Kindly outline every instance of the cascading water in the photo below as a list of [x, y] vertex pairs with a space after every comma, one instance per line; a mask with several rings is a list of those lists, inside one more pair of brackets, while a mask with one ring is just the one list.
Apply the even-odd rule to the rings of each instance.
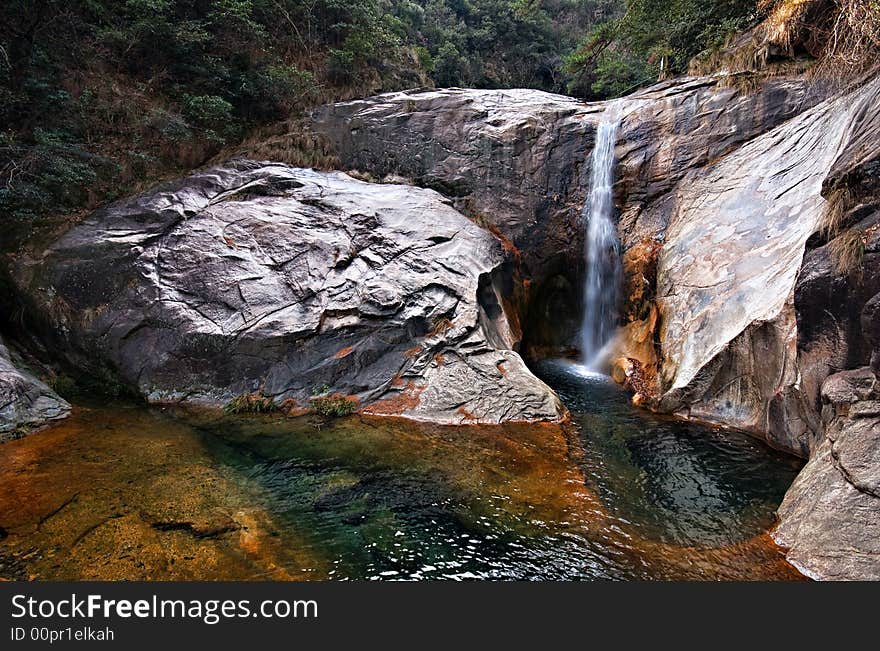
[[593, 150], [589, 199], [583, 210], [582, 215], [586, 223], [586, 275], [584, 295], [584, 316], [581, 328], [581, 352], [583, 365], [590, 371], [598, 371], [603, 361], [603, 349], [610, 341], [615, 329], [619, 279], [619, 248], [613, 216], [613, 183], [616, 139], [621, 119], [621, 110], [617, 105], [610, 105], [605, 111], [598, 127], [595, 146]]

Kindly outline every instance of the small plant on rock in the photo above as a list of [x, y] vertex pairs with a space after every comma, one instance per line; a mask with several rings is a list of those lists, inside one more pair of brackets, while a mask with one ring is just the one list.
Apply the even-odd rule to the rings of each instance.
[[261, 392], [240, 395], [234, 398], [227, 403], [224, 408], [226, 412], [231, 414], [254, 413], [270, 413], [278, 411], [279, 408], [272, 399]]
[[326, 418], [331, 418], [347, 416], [353, 413], [357, 405], [356, 401], [354, 398], [337, 393], [329, 396], [318, 397], [311, 399], [311, 406], [315, 413]]

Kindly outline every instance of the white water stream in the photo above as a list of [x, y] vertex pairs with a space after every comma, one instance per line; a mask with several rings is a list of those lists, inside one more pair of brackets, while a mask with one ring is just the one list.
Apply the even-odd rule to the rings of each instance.
[[580, 332], [582, 361], [587, 371], [600, 371], [605, 357], [605, 349], [613, 337], [617, 319], [618, 291], [620, 277], [619, 246], [613, 212], [613, 196], [615, 145], [623, 112], [617, 104], [611, 104], [605, 111], [597, 129], [596, 142], [592, 154], [592, 162], [589, 199], [582, 212], [586, 227], [585, 249], [586, 261], [586, 273], [584, 293], [584, 316]]

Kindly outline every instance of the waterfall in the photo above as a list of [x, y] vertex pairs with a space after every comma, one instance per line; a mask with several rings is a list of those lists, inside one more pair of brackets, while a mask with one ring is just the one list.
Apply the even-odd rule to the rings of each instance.
[[589, 198], [581, 214], [586, 224], [585, 250], [586, 262], [586, 275], [584, 293], [584, 316], [581, 328], [581, 352], [583, 364], [589, 371], [596, 371], [603, 361], [603, 349], [611, 339], [616, 326], [619, 277], [619, 247], [613, 215], [613, 177], [615, 158], [615, 146], [618, 130], [622, 118], [618, 105], [612, 104], [605, 110], [597, 130], [596, 141], [592, 154], [592, 162]]

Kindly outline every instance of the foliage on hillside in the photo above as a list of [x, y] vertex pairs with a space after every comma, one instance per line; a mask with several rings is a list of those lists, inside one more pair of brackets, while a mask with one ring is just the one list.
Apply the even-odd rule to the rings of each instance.
[[428, 84], [497, 87], [524, 86], [563, 90], [562, 59], [581, 31], [589, 29], [595, 14], [619, 3], [614, 0], [210, 0], [0, 0], [0, 189], [0, 215], [30, 224], [37, 217], [86, 210], [115, 197], [198, 166], [257, 126], [269, 124], [315, 103]]
[[669, 74], [685, 71], [691, 58], [702, 52], [706, 70], [723, 66], [732, 56], [705, 57], [705, 53], [730, 52], [729, 36], [758, 24], [743, 36], [749, 44], [732, 50], [752, 58], [769, 56], [767, 42], [791, 56], [803, 54], [830, 61], [838, 68], [860, 69], [879, 58], [880, 0], [649, 0], [75, 0], [0, 0], [0, 217], [6, 229], [0, 248], [15, 247], [9, 224], [23, 224], [25, 234], [45, 215], [79, 214], [106, 201], [186, 171], [235, 146], [249, 133], [253, 139], [272, 125], [318, 103], [416, 86], [531, 87], [596, 99], [616, 96], [656, 79], [662, 68]]
[[686, 71], [690, 60], [699, 53], [720, 48], [730, 36], [753, 25], [764, 16], [753, 0], [626, 0], [626, 8], [620, 17], [600, 24], [584, 38], [579, 47], [568, 59], [568, 69], [576, 76], [570, 85], [570, 91], [579, 95], [617, 96], [664, 73], [671, 75]]
[[154, 179], [198, 166], [225, 143], [234, 141], [255, 125], [270, 122], [315, 102], [424, 83], [403, 27], [390, 10], [391, 0], [62, 0], [2, 0], [0, 28], [0, 156], [0, 215], [21, 219], [93, 206]]
[[428, 55], [427, 64], [435, 83], [440, 86], [493, 87], [529, 87], [560, 92], [565, 90], [570, 75], [565, 69], [564, 60], [576, 47], [581, 37], [599, 22], [617, 16], [623, 4], [620, 0], [417, 0], [422, 13], [418, 21], [414, 23], [414, 42], [422, 42]]

